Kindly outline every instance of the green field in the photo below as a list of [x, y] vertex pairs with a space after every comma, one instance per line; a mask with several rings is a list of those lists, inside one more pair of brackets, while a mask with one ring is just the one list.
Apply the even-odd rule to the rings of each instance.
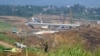
[[4, 47], [1, 45], [0, 46], [0, 52], [3, 52]]
[[12, 26], [10, 23], [4, 22], [0, 22], [0, 31], [5, 30], [10, 30]]
[[[92, 51], [87, 50], [80, 46], [69, 47], [63, 46], [65, 47], [62, 47], [58, 49], [52, 50], [46, 53], [42, 50], [36, 50], [38, 51], [33, 50], [34, 51], [36, 52], [31, 52], [28, 50], [27, 50], [22, 53], [23, 54], [19, 56], [25, 56], [23, 55], [28, 56], [34, 56], [34, 55], [37, 56], [100, 56], [100, 49]], [[5, 47], [0, 46], [1, 50], [0, 48], [0, 52], [2, 52], [4, 48]], [[30, 55], [30, 53], [33, 54], [33, 55]], [[13, 52], [12, 54], [14, 54]], [[31, 51], [32, 51], [32, 50], [31, 50]]]
[[11, 44], [14, 44], [15, 40], [13, 38], [9, 37], [4, 34], [0, 34], [0, 40], [7, 42]]
[[[38, 56], [100, 56], [100, 49], [98, 48], [93, 50], [89, 50], [85, 49], [82, 45], [78, 44], [79, 45], [72, 46], [68, 47], [70, 46], [63, 45], [58, 48], [56, 48], [53, 50], [49, 50], [49, 51], [45, 53], [43, 50], [44, 49], [37, 49], [37, 50], [33, 48], [31, 50], [31, 54], [33, 52], [34, 53]], [[27, 51], [23, 54], [28, 54], [30, 53], [30, 49], [26, 50]], [[28, 56], [30, 55], [26, 55]]]
[[100, 56], [100, 49], [96, 49], [92, 51], [84, 49], [82, 46], [78, 45], [71, 47], [63, 46], [60, 48], [53, 51], [49, 51], [49, 52], [43, 54], [43, 50], [41, 53], [41, 51], [36, 54], [39, 56], [45, 56], [43, 55], [48, 56]]

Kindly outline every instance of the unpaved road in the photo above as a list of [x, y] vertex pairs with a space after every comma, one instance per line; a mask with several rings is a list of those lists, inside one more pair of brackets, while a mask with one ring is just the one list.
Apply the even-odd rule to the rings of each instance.
[[13, 48], [14, 46], [9, 44], [2, 41], [0, 41], [0, 45], [2, 45], [7, 48]]
[[2, 41], [0, 41], [0, 45], [1, 45], [7, 48], [16, 48], [17, 53], [18, 52], [22, 52], [20, 51], [23, 49], [17, 48], [14, 46]]

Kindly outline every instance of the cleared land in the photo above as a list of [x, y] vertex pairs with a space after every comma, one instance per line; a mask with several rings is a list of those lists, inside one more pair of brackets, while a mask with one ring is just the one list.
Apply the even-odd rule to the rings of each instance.
[[[70, 56], [100, 56], [99, 52], [100, 53], [99, 49], [100, 47], [100, 25], [96, 25], [92, 24], [93, 25], [82, 26], [78, 28], [71, 29], [63, 31], [53, 34], [36, 35], [32, 35], [28, 36], [30, 35], [26, 36], [28, 35], [22, 36], [20, 36], [16, 34], [14, 34], [10, 32], [4, 33], [0, 33], [0, 40], [1, 40], [7, 44], [7, 43], [12, 44], [16, 41], [24, 44], [28, 46], [29, 46], [28, 51], [25, 52], [25, 49], [23, 52], [19, 53], [9, 53], [10, 52], [3, 54], [1, 52], [1, 55], [3, 55], [7, 56], [7, 53], [9, 56], [13, 55], [14, 56], [25, 56], [25, 53], [27, 56], [27, 52], [29, 56], [67, 56], [65, 55]], [[42, 45], [46, 42], [48, 42], [49, 51], [48, 53], [44, 53], [43, 48], [44, 50], [44, 46]], [[24, 29], [26, 27], [25, 25]], [[11, 42], [8, 41], [10, 40]], [[27, 32], [26, 34], [28, 34]]]

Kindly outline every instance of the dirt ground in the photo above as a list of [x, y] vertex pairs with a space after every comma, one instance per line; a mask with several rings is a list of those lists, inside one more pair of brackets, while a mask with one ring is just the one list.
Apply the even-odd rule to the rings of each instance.
[[62, 43], [63, 44], [64, 43], [68, 45], [68, 44], [71, 45], [78, 44], [79, 43], [83, 43], [85, 47], [89, 49], [89, 48], [92, 49], [98, 47], [100, 47], [100, 33], [99, 35], [100, 31], [100, 26], [98, 25], [91, 25], [89, 26], [82, 26], [78, 28], [71, 29], [67, 30], [52, 34], [37, 35], [32, 35], [24, 37], [25, 36], [22, 37], [21, 35], [21, 37], [15, 34], [11, 33], [7, 34], [8, 36], [13, 37], [16, 41], [21, 42], [22, 42], [27, 45], [33, 47], [37, 47], [41, 48], [45, 42], [48, 42], [51, 48], [54, 47], [55, 47], [61, 44]]
[[31, 30], [31, 28], [29, 26], [25, 25], [25, 23], [27, 20], [27, 18], [25, 18], [14, 16], [0, 16], [0, 22], [8, 22], [14, 27], [21, 29]]
[[[43, 48], [43, 44], [46, 42], [48, 42], [50, 48], [54, 48], [60, 45], [60, 44], [64, 44], [71, 45], [82, 43], [86, 49], [94, 49], [98, 47], [100, 47], [100, 25], [90, 24], [92, 25], [82, 26], [78, 28], [69, 29], [69, 31], [67, 28], [67, 30], [52, 34], [37, 35], [20, 36], [16, 34], [10, 33], [12, 32], [5, 34], [7, 35], [14, 39], [18, 42], [23, 43], [28, 46], [32, 47]], [[0, 17], [0, 21], [1, 20], [4, 18], [4, 22], [5, 21], [9, 22], [14, 23], [15, 26], [19, 28], [23, 28], [29, 30], [33, 30], [24, 24], [25, 22], [25, 20], [18, 17], [13, 17], [5, 16], [7, 17]], [[13, 19], [13, 18], [17, 18], [18, 19]], [[8, 19], [9, 17], [9, 21]]]

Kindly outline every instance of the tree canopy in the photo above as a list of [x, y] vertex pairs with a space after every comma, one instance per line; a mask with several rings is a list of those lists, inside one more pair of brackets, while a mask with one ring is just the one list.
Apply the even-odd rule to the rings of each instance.
[[17, 5], [19, 6], [9, 5], [0, 5], [0, 16], [15, 16], [26, 17], [30, 17], [36, 14], [42, 13], [43, 14], [58, 15], [60, 15], [62, 12], [65, 16], [69, 16], [67, 15], [70, 14], [71, 11], [73, 18], [80, 19], [82, 18], [87, 19], [100, 19], [100, 8], [87, 8], [84, 6], [77, 4], [73, 5], [75, 6], [66, 7], [68, 6], [64, 7], [60, 7], [52, 6], [53, 5], [49, 6], [39, 6], [27, 5], [23, 6]]

